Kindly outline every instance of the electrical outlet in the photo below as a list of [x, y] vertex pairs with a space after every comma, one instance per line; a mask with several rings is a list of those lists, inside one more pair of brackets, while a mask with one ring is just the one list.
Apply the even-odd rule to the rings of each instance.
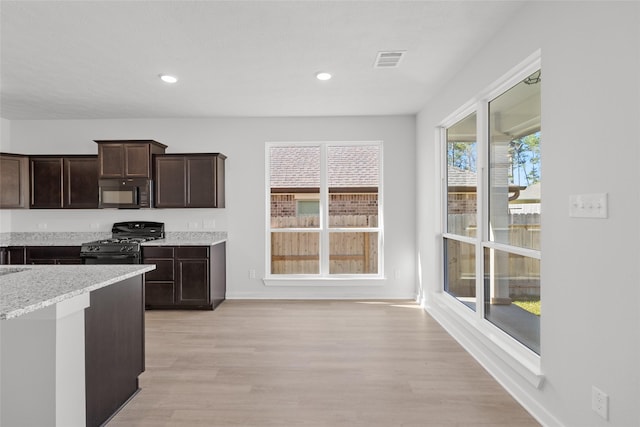
[[203, 228], [208, 229], [215, 229], [215, 221], [214, 219], [210, 219], [208, 220], [203, 220]]
[[43, 230], [47, 229], [47, 224], [45, 223], [38, 223], [37, 225], [38, 229]]
[[256, 270], [254, 269], [249, 269], [249, 278], [251, 279], [255, 279], [256, 277]]
[[188, 225], [188, 229], [198, 229], [199, 227], [199, 223], [197, 222], [189, 222]]
[[98, 230], [100, 228], [100, 224], [98, 223], [91, 223], [90, 227], [92, 231], [93, 230]]
[[609, 399], [608, 395], [601, 390], [594, 386], [592, 386], [592, 409], [605, 420], [608, 420], [609, 404]]

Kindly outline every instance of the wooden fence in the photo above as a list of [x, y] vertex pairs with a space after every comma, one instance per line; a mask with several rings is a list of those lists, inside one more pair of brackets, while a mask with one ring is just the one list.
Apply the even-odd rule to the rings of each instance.
[[[513, 214], [509, 215], [508, 230], [508, 241], [502, 243], [525, 248], [540, 250], [540, 214]], [[476, 237], [477, 233], [476, 214], [452, 214], [448, 216], [448, 231], [451, 233], [469, 237]]]
[[[540, 261], [536, 259], [498, 251], [496, 261], [499, 265], [498, 279], [509, 280], [509, 293], [512, 298], [522, 296], [536, 297], [540, 295]], [[475, 296], [475, 253], [471, 245], [448, 240], [447, 251], [448, 257], [447, 274], [447, 285], [450, 292], [460, 297], [468, 297]], [[508, 240], [507, 244], [539, 250], [540, 246], [540, 214], [511, 214], [509, 219]], [[459, 234], [471, 237], [476, 237], [476, 215], [456, 214], [449, 217], [449, 229]]]
[[[309, 231], [282, 232], [272, 231], [271, 240], [271, 274], [319, 274], [319, 232], [312, 228], [318, 228], [319, 222], [318, 217], [271, 217], [271, 224], [272, 230], [284, 228], [310, 228]], [[329, 269], [331, 274], [374, 274], [378, 272], [378, 231], [367, 232], [363, 231], [329, 232]], [[351, 228], [364, 228], [377, 226], [377, 216], [358, 215], [330, 216], [330, 225], [334, 227]]]

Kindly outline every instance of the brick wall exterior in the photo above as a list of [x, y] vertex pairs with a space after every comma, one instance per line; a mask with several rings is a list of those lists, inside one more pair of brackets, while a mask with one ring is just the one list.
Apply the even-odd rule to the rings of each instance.
[[296, 204], [295, 199], [293, 194], [271, 194], [271, 217], [291, 217], [296, 215]]
[[[378, 211], [378, 195], [374, 193], [362, 193], [360, 194], [330, 194], [330, 215], [377, 215]], [[295, 195], [291, 194], [271, 194], [271, 217], [291, 217], [296, 216], [296, 202]]]
[[477, 202], [476, 193], [448, 193], [448, 214], [456, 214], [475, 213], [477, 208]]

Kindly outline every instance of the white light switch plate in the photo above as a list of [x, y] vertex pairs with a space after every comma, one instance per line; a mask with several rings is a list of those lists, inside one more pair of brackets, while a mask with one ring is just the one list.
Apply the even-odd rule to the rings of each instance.
[[608, 210], [607, 193], [596, 193], [594, 194], [570, 195], [569, 205], [569, 216], [579, 218], [608, 218]]

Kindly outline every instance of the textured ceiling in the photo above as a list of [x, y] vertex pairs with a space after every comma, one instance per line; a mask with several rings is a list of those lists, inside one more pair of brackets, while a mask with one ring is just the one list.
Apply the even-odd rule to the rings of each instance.
[[[320, 116], [414, 114], [422, 107], [443, 81], [448, 80], [524, 3], [511, 1], [96, 1], [0, 1], [0, 118], [15, 119], [161, 118], [172, 117], [257, 116]], [[379, 50], [407, 50], [399, 68], [376, 69], [372, 66]], [[176, 74], [180, 82], [170, 86], [157, 79], [160, 73]], [[324, 83], [315, 79], [315, 73], [322, 70], [332, 72], [335, 78]]]

